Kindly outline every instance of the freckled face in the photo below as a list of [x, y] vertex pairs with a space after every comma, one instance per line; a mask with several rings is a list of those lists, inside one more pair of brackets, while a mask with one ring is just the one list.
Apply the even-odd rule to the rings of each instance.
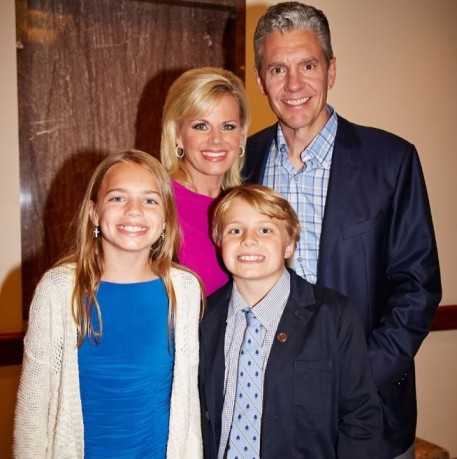
[[150, 172], [135, 162], [117, 163], [109, 169], [103, 180], [95, 203], [91, 203], [90, 215], [93, 223], [101, 227], [102, 246], [104, 251], [105, 258], [114, 255], [133, 253], [149, 257], [151, 245], [155, 243], [165, 228], [165, 216], [161, 194], [156, 181]]
[[176, 142], [184, 151], [184, 161], [195, 184], [212, 177], [218, 179], [222, 182], [225, 173], [232, 167], [240, 153], [240, 147], [244, 141], [244, 131], [241, 125], [238, 102], [229, 94], [222, 96], [220, 101], [207, 112], [194, 119], [186, 119], [183, 123]]
[[268, 97], [269, 103], [280, 122], [283, 130], [292, 129], [306, 129], [313, 136], [319, 132], [328, 119], [326, 105], [328, 90], [333, 87], [336, 74], [336, 64], [334, 59], [327, 65], [323, 52], [316, 34], [309, 30], [295, 30], [286, 32], [272, 32], [266, 36], [263, 46], [263, 57], [262, 70], [260, 76], [256, 71], [256, 78], [260, 91]]
[[289, 258], [293, 254], [294, 245], [289, 239], [284, 228], [284, 224], [280, 220], [274, 219], [262, 214], [239, 198], [235, 198], [231, 203], [224, 219], [220, 245], [223, 259], [227, 268], [232, 274], [236, 282], [240, 282], [257, 280], [265, 284], [265, 288], [271, 288], [283, 272], [285, 264], [285, 258]]

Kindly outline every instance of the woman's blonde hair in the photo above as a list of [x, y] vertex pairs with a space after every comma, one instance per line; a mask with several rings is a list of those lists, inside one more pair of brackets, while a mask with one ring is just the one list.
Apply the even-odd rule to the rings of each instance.
[[[176, 140], [182, 126], [183, 121], [189, 118], [195, 118], [209, 110], [220, 101], [223, 96], [228, 95], [232, 96], [238, 105], [241, 126], [245, 134], [242, 147], [244, 149], [250, 118], [247, 96], [242, 80], [230, 71], [221, 68], [203, 67], [186, 71], [175, 80], [168, 91], [164, 106], [162, 120], [161, 149], [161, 161], [165, 168], [172, 178], [178, 180], [184, 185], [192, 188], [192, 180], [183, 160], [176, 155]], [[244, 155], [240, 155], [233, 166], [225, 173], [221, 189], [225, 190], [241, 184], [241, 172], [244, 162]]]
[[[236, 187], [231, 190], [219, 201], [214, 210], [212, 228], [212, 237], [217, 246], [220, 246], [222, 237], [225, 217], [231, 205], [236, 198], [240, 199], [258, 212], [269, 217], [280, 221], [283, 225], [288, 238], [293, 242], [296, 247], [300, 237], [300, 224], [299, 219], [295, 211], [288, 201], [281, 195], [272, 189], [263, 185], [252, 184]], [[285, 261], [286, 265], [290, 267], [293, 261], [293, 252]]]
[[[161, 237], [152, 245], [149, 260], [152, 271], [163, 280], [169, 300], [169, 325], [176, 313], [176, 298], [171, 279], [171, 266], [183, 268], [176, 263], [180, 240], [180, 232], [177, 219], [175, 201], [169, 177], [160, 162], [147, 153], [137, 150], [125, 150], [118, 153], [110, 155], [99, 164], [93, 173], [88, 185], [78, 214], [73, 223], [73, 244], [68, 254], [56, 264], [61, 265], [72, 263], [76, 264], [75, 273], [75, 284], [73, 294], [73, 316], [77, 326], [78, 336], [78, 346], [80, 346], [86, 337], [98, 339], [102, 333], [102, 325], [100, 308], [96, 296], [104, 267], [104, 258], [101, 237], [94, 238], [94, 226], [90, 218], [90, 210], [91, 202], [96, 203], [98, 193], [107, 172], [116, 164], [129, 162], [134, 163], [149, 171], [156, 181], [162, 198], [166, 224], [164, 238]], [[99, 330], [94, 330], [92, 322], [92, 313], [94, 307], [99, 319]]]

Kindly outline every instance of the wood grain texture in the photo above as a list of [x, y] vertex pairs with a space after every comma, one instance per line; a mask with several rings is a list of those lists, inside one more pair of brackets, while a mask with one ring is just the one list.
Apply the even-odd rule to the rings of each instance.
[[41, 275], [61, 256], [70, 222], [76, 213], [91, 171], [105, 155], [127, 148], [138, 148], [159, 157], [161, 115], [164, 99], [171, 82], [184, 71], [190, 68], [204, 66], [227, 67], [244, 79], [244, 48], [245, 0], [199, 1], [66, 0], [16, 0], [20, 155], [23, 303], [23, 314], [26, 319], [34, 289]]
[[457, 329], [457, 305], [449, 305], [447, 306], [441, 306], [438, 308], [432, 323], [432, 331], [436, 331], [451, 330]]

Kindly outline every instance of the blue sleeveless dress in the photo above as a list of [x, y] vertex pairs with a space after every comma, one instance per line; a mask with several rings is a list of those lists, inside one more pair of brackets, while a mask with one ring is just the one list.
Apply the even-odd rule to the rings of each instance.
[[[168, 433], [173, 365], [174, 359], [173, 336], [168, 334], [168, 299], [162, 280], [157, 279], [152, 281], [130, 284], [119, 284], [101, 281], [97, 295], [103, 320], [103, 334], [97, 345], [86, 339], [78, 351], [80, 385], [84, 427], [85, 458], [131, 459], [136, 458], [165, 458]], [[98, 331], [98, 321], [95, 312], [93, 318], [94, 329]]]

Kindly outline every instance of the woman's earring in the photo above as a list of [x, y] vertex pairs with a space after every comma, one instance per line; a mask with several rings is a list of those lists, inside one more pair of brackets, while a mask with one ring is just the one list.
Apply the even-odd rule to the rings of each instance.
[[244, 156], [245, 152], [245, 148], [242, 146], [240, 146], [240, 152], [239, 156], [240, 158]]
[[184, 156], [184, 152], [183, 148], [182, 148], [178, 146], [176, 146], [175, 149], [176, 156], [179, 158], [183, 158]]
[[98, 235], [101, 234], [101, 231], [99, 226], [97, 224], [94, 228], [93, 232], [94, 236], [94, 238], [98, 238]]
[[165, 238], [165, 230], [163, 230], [160, 236], [160, 237], [163, 241]]

